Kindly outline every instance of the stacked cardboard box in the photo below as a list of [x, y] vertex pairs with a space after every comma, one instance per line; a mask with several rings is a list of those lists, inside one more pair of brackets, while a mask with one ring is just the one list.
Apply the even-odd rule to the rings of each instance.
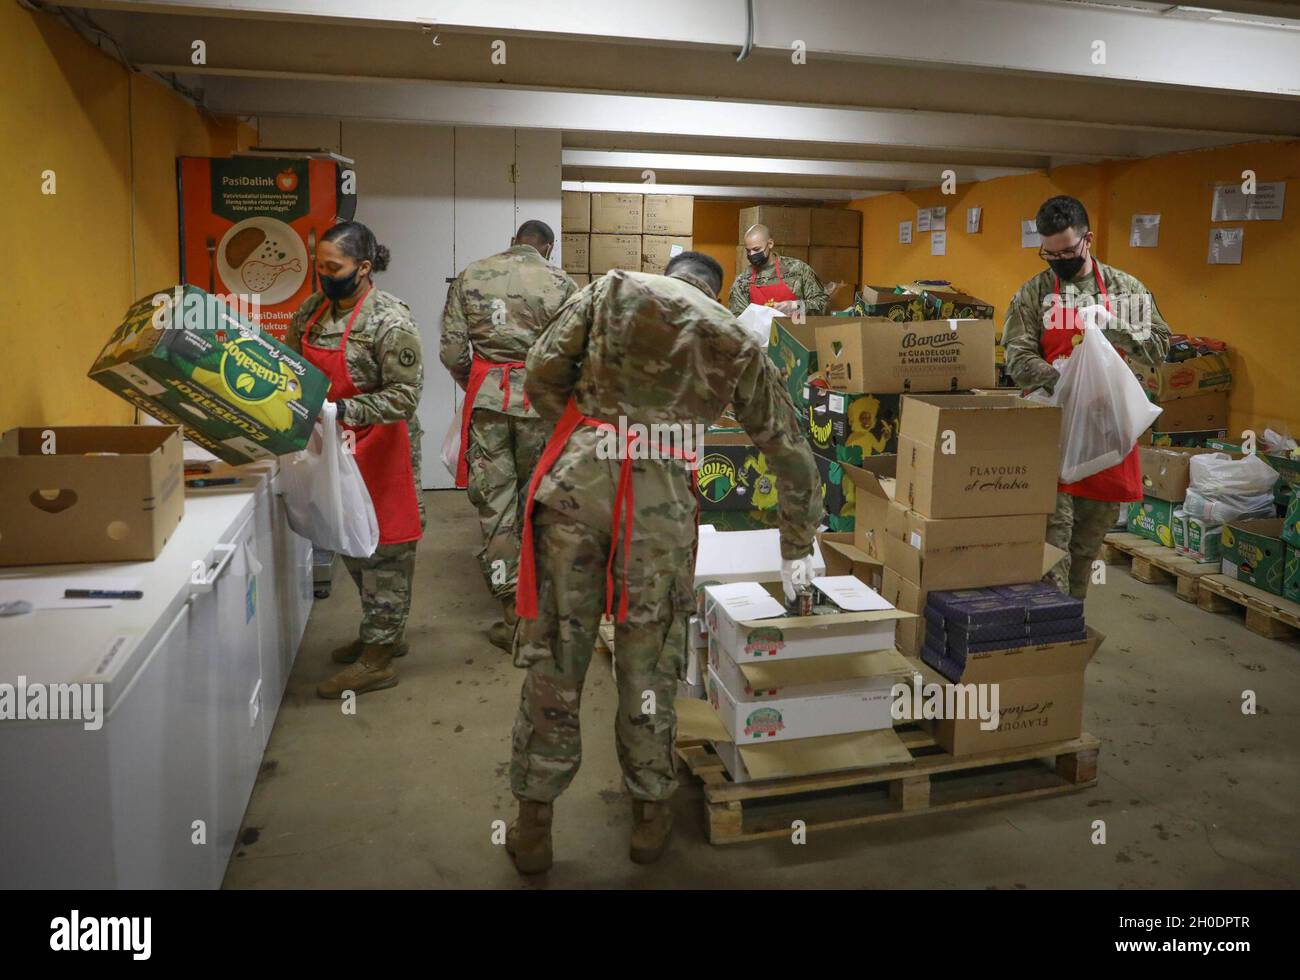
[[1190, 477], [1190, 461], [1192, 456], [1213, 450], [1198, 448], [1141, 446], [1140, 454], [1144, 498], [1128, 505], [1127, 530], [1201, 561], [1217, 560], [1217, 526], [1206, 524], [1193, 518], [1194, 525], [1189, 525], [1181, 507], [1187, 495]]
[[894, 686], [907, 682], [912, 668], [893, 647], [894, 622], [908, 616], [892, 607], [854, 574], [820, 576], [813, 580], [817, 614], [805, 617], [789, 615], [780, 595], [780, 584], [745, 581], [704, 587], [709, 665], [705, 687], [723, 732], [714, 745], [735, 782], [909, 760], [910, 756], [892, 730]]
[[597, 276], [613, 269], [662, 273], [671, 255], [693, 248], [693, 197], [677, 195], [565, 192], [562, 201], [563, 268], [571, 274]]

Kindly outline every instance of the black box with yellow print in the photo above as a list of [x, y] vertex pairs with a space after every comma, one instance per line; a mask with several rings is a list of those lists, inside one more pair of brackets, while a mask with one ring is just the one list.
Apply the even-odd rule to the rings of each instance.
[[90, 370], [89, 376], [155, 419], [184, 427], [186, 436], [228, 464], [236, 465], [304, 449], [330, 385], [327, 377], [301, 356], [262, 332], [229, 303], [192, 285], [146, 296], [133, 304]]
[[775, 478], [769, 469], [764, 455], [742, 430], [714, 426], [706, 433], [700, 461], [695, 473], [695, 490], [701, 509], [705, 511], [776, 511], [777, 493]]
[[843, 460], [858, 466], [865, 456], [896, 453], [901, 394], [872, 395], [840, 392], [809, 384], [804, 387], [804, 398], [809, 407], [807, 431], [815, 454], [831, 460]]

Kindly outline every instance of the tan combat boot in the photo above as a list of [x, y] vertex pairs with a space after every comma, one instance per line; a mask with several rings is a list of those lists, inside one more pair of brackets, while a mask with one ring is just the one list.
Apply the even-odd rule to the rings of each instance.
[[502, 600], [503, 620], [493, 624], [489, 629], [488, 634], [490, 642], [495, 646], [507, 652], [511, 652], [517, 619], [514, 595]]
[[[335, 663], [352, 664], [360, 657], [365, 645], [362, 640], [358, 639], [348, 644], [337, 648], [331, 652], [331, 658]], [[404, 657], [409, 651], [409, 644], [403, 639], [395, 645], [392, 654], [394, 658]]]
[[348, 690], [360, 694], [392, 687], [398, 683], [397, 674], [391, 663], [393, 659], [395, 644], [367, 644], [363, 648], [358, 661], [317, 686], [318, 697], [329, 699], [340, 699]]
[[648, 801], [633, 799], [633, 823], [630, 850], [630, 858], [634, 863], [647, 864], [657, 861], [667, 848], [670, 839], [673, 817], [670, 803], [666, 801]]
[[524, 874], [539, 874], [549, 869], [553, 861], [551, 831], [553, 804], [520, 799], [518, 819], [507, 829], [506, 850], [511, 856], [518, 871]]

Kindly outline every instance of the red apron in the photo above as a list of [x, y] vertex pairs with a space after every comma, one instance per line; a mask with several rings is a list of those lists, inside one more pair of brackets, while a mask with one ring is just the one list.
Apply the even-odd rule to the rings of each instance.
[[[471, 416], [478, 391], [489, 373], [496, 368], [501, 368], [500, 388], [503, 392], [503, 410], [508, 409], [511, 395], [510, 373], [512, 369], [525, 367], [525, 362], [493, 362], [473, 354], [470, 376], [465, 391], [465, 397], [463, 405], [460, 438], [460, 452], [458, 460], [455, 486], [462, 489], [467, 486], [468, 473], [467, 456], [469, 445], [469, 433]], [[525, 409], [530, 408], [526, 390], [523, 394], [523, 404]]]
[[[394, 423], [343, 427], [355, 432], [355, 458], [375, 509], [380, 534], [379, 545], [395, 544], [418, 540], [422, 533], [412, 465], [409, 427], [406, 419]], [[329, 349], [308, 343], [307, 337], [330, 303], [323, 301], [304, 328], [302, 336], [302, 354], [330, 379], [329, 397], [336, 402], [360, 394], [348, 369], [345, 352], [356, 317], [373, 286], [369, 285], [348, 319], [340, 345], [337, 349]]]
[[778, 282], [772, 285], [760, 286], [755, 284], [757, 269], [751, 267], [751, 276], [749, 294], [750, 304], [765, 305], [786, 301], [797, 301], [798, 297], [786, 286], [780, 272], [779, 260], [774, 254], [773, 259]]
[[[525, 502], [516, 588], [516, 613], [521, 619], [536, 620], [538, 615], [532, 515], [535, 495], [541, 481], [561, 455], [570, 437], [580, 425], [617, 431], [613, 423], [582, 415], [571, 397], [533, 472]], [[634, 496], [630, 447], [640, 438], [638, 433], [626, 433], [626, 441], [621, 447], [621, 464], [612, 513], [612, 534], [606, 569], [605, 615], [613, 615], [614, 576], [613, 568], [620, 541], [624, 544], [617, 622], [625, 622], [628, 614], [627, 565], [634, 525]], [[694, 461], [694, 455], [675, 448], [668, 450], [673, 458]]]
[[[1122, 462], [1077, 482], [1068, 484], [1058, 484], [1059, 491], [1083, 498], [1107, 501], [1131, 501], [1143, 499], [1139, 450], [1136, 445]], [[1049, 364], [1058, 358], [1071, 356], [1076, 341], [1082, 334], [1077, 310], [1066, 311], [1061, 302], [1059, 277], [1055, 277], [1055, 304], [1050, 314], [1040, 343], [1042, 355]], [[1110, 304], [1098, 264], [1094, 259], [1094, 271], [1101, 298], [1108, 312]], [[1069, 327], [1064, 326], [1066, 312], [1073, 318]]]

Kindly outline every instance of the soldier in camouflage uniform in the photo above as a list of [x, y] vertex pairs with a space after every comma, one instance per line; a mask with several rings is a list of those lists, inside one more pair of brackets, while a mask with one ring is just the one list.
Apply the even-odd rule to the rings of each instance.
[[443, 314], [440, 354], [443, 363], [466, 392], [457, 487], [464, 487], [478, 512], [484, 544], [477, 557], [492, 596], [502, 603], [503, 620], [489, 628], [490, 641], [508, 652], [514, 628], [515, 591], [519, 545], [518, 528], [523, 492], [551, 429], [530, 404], [524, 389], [523, 361], [538, 336], [577, 287], [565, 272], [547, 263], [555, 239], [552, 229], [535, 219], [521, 225], [508, 250], [470, 264], [450, 286]]
[[[669, 456], [685, 437], [652, 458], [624, 446], [608, 451], [613, 435], [595, 427], [597, 420], [628, 425], [676, 424], [685, 427], [714, 420], [728, 404], [767, 460], [779, 486], [782, 555], [790, 564], [810, 568], [813, 535], [822, 515], [818, 473], [789, 396], [771, 360], [716, 299], [723, 277], [716, 260], [688, 251], [669, 262], [666, 275], [610, 271], [572, 298], [531, 350], [527, 362], [527, 391], [541, 416], [558, 424], [530, 488], [531, 524], [525, 524], [519, 579], [519, 627], [515, 641], [515, 664], [527, 669], [513, 735], [511, 787], [521, 806], [506, 843], [519, 870], [532, 873], [550, 867], [552, 803], [572, 780], [580, 763], [580, 698], [602, 611], [616, 614], [614, 651], [619, 701], [615, 730], [618, 755], [634, 810], [631, 856], [639, 863], [656, 859], [666, 846], [671, 826], [670, 798], [676, 787], [672, 758], [675, 682], [684, 675], [685, 622], [693, 607], [692, 587], [697, 528], [692, 474], [686, 463]], [[620, 489], [634, 490], [631, 521], [616, 512]], [[607, 567], [612, 558], [612, 581], [607, 591]], [[530, 545], [535, 535], [535, 580]]]
[[394, 686], [398, 679], [391, 661], [409, 650], [404, 635], [409, 610], [416, 549], [426, 521], [420, 482], [420, 428], [416, 412], [423, 384], [420, 335], [406, 303], [373, 286], [372, 275], [388, 267], [389, 251], [376, 243], [369, 229], [357, 222], [343, 222], [326, 231], [318, 245], [316, 259], [322, 287], [298, 308], [287, 330], [285, 343], [331, 375], [330, 397], [335, 400], [338, 422], [351, 428], [350, 442], [379, 517], [380, 543], [371, 558], [341, 556], [361, 595], [362, 615], [358, 639], [331, 652], [333, 661], [350, 665], [317, 687], [321, 698], [339, 698], [347, 691], [362, 693]]
[[808, 264], [790, 256], [776, 255], [768, 226], [756, 223], [745, 233], [744, 242], [751, 269], [737, 275], [730, 292], [728, 305], [732, 314], [739, 316], [752, 302], [761, 305], [775, 304], [785, 313], [794, 313], [794, 306], [779, 305], [802, 300], [806, 316], [817, 316], [826, 314], [830, 298], [818, 276]]
[[[1041, 238], [1040, 254], [1050, 266], [1023, 285], [1008, 308], [1003, 330], [1007, 372], [1026, 391], [1038, 389], [1052, 391], [1060, 375], [1052, 362], [1067, 356], [1082, 338], [1081, 329], [1098, 328], [1128, 360], [1147, 365], [1162, 363], [1169, 349], [1170, 331], [1147, 288], [1136, 278], [1099, 262], [1090, 254], [1094, 237], [1082, 204], [1073, 197], [1050, 198], [1038, 211], [1036, 222]], [[1093, 565], [1106, 533], [1116, 524], [1121, 503], [1142, 498], [1140, 463], [1136, 446], [1122, 463], [1073, 484], [1059, 484], [1056, 510], [1048, 522], [1047, 542], [1068, 552], [1047, 576], [1058, 588], [1082, 599], [1086, 596]]]

